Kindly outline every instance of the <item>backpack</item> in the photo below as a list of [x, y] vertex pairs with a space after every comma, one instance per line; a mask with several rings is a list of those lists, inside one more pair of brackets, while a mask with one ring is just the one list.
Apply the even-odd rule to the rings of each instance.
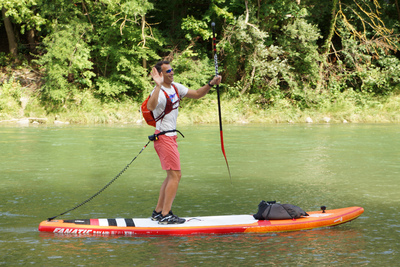
[[180, 101], [180, 99], [178, 91], [175, 85], [171, 84], [175, 90], [176, 93], [178, 97], [177, 101], [173, 103], [165, 90], [161, 89], [163, 91], [167, 101], [164, 111], [156, 118], [154, 118], [153, 112], [149, 110], [148, 111], [147, 105], [150, 95], [147, 98], [142, 104], [141, 106], [141, 110], [143, 117], [148, 125], [155, 127], [156, 127], [156, 122], [162, 119], [164, 119], [162, 118], [173, 110], [178, 108], [179, 106], [175, 108], [173, 108], [173, 107], [175, 103]]
[[253, 217], [258, 220], [275, 220], [290, 219], [294, 219], [299, 218], [303, 216], [309, 216], [304, 210], [297, 206], [289, 204], [284, 204], [276, 203], [276, 201], [271, 201], [265, 202], [264, 200], [259, 203], [258, 207], [259, 207], [257, 214], [254, 214]]

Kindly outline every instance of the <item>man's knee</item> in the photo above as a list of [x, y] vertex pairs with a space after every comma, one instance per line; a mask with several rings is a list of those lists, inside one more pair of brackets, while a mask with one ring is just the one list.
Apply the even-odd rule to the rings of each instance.
[[181, 171], [177, 171], [171, 170], [172, 171], [168, 171], [168, 176], [170, 176], [170, 178], [175, 180], [180, 181], [182, 174], [181, 176]]

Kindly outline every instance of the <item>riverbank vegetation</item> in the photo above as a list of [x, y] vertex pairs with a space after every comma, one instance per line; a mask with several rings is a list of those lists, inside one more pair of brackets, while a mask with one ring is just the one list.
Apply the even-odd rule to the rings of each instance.
[[[25, 118], [46, 118], [48, 122], [58, 121], [73, 123], [142, 123], [139, 107], [153, 86], [148, 74], [152, 66], [160, 59], [171, 60], [175, 74], [175, 81], [196, 89], [207, 83], [215, 73], [211, 41], [212, 33], [210, 25], [213, 20], [216, 24], [219, 71], [223, 77], [222, 94], [223, 120], [228, 123], [289, 122], [400, 122], [400, 54], [399, 50], [400, 14], [398, 0], [333, 0], [328, 3], [318, 0], [229, 0], [154, 1], [150, 0], [44, 1], [22, 0], [0, 0], [3, 18], [0, 33], [4, 36], [0, 54], [0, 122], [15, 121]], [[218, 121], [215, 89], [202, 100], [183, 100], [178, 123], [214, 123]]]

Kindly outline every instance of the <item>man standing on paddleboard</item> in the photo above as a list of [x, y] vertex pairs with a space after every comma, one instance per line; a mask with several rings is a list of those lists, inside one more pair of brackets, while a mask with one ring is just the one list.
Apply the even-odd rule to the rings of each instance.
[[[159, 61], [152, 70], [151, 75], [156, 85], [152, 92], [147, 104], [148, 110], [153, 111], [154, 118], [163, 117], [156, 122], [156, 129], [155, 134], [159, 136], [154, 141], [154, 146], [161, 163], [162, 169], [166, 171], [167, 175], [160, 189], [157, 205], [152, 215], [152, 220], [157, 221], [161, 224], [180, 224], [185, 222], [185, 219], [179, 217], [173, 214], [171, 210], [172, 204], [176, 195], [181, 177], [180, 155], [178, 149], [176, 127], [179, 103], [180, 99], [184, 97], [198, 99], [206, 95], [213, 86], [221, 83], [221, 76], [217, 75], [207, 84], [196, 90], [189, 89], [183, 85], [174, 82], [174, 72], [169, 61]], [[166, 110], [168, 102], [170, 107], [167, 114]], [[167, 101], [166, 95], [168, 95], [171, 101]]]

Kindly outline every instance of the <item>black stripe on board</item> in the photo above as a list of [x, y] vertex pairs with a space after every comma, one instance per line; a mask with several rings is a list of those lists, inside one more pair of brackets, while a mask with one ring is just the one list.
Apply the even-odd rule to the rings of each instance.
[[65, 220], [62, 222], [67, 223], [72, 223], [77, 224], [90, 225], [90, 219], [77, 219], [73, 220]]
[[126, 225], [128, 227], [135, 227], [135, 225], [133, 219], [125, 219]]
[[[90, 219], [76, 219], [74, 220], [63, 220], [64, 223], [71, 223], [85, 225], [90, 225]], [[126, 224], [126, 227], [135, 227], [135, 223], [134, 223], [133, 219], [124, 219]], [[117, 219], [107, 219], [109, 227], [110, 226], [118, 226], [116, 220]]]
[[111, 226], [117, 226], [117, 224], [116, 219], [107, 219], [108, 221], [108, 225]]

